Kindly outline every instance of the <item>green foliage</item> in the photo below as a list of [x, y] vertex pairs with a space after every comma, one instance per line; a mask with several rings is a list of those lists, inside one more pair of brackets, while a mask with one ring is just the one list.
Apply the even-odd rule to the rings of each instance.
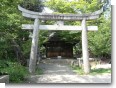
[[100, 1], [101, 0], [88, 0], [90, 1], [84, 0], [77, 0], [79, 1], [74, 0], [70, 1], [70, 2], [66, 0], [50, 0], [44, 4], [49, 7], [53, 10], [57, 12], [64, 13], [81, 13], [92, 12], [97, 10], [101, 8], [102, 4]]
[[41, 0], [24, 0], [21, 4], [22, 7], [27, 9], [30, 10], [38, 12], [42, 12], [44, 4], [43, 6], [43, 4]]
[[[0, 70], [6, 68], [7, 66], [8, 68], [8, 63], [7, 65], [6, 61], [2, 60], [0, 60]], [[1, 72], [2, 71], [0, 71], [0, 72]]]
[[110, 18], [108, 19], [102, 19], [102, 21], [99, 25], [99, 27], [98, 25], [99, 29], [98, 32], [94, 32], [94, 33], [89, 32], [88, 37], [89, 35], [88, 39], [89, 37], [89, 48], [93, 55], [94, 53], [95, 56], [102, 57], [106, 57], [107, 58], [111, 56], [111, 22]]
[[75, 67], [77, 66], [73, 67], [73, 71], [80, 75], [84, 75], [84, 72], [82, 68], [80, 67]]
[[49, 1], [45, 4], [53, 10], [61, 13], [74, 13], [73, 7], [72, 9], [71, 7], [71, 3], [70, 3], [65, 0], [51, 0]]
[[0, 64], [1, 69], [0, 67], [0, 73], [3, 73], [4, 75], [4, 73], [9, 75], [9, 81], [12, 83], [21, 83], [25, 81], [25, 76], [29, 75], [28, 74], [28, 72], [26, 68], [22, 66], [18, 63], [17, 62], [5, 61], [1, 60], [0, 63], [4, 63], [1, 65]]
[[37, 68], [35, 73], [38, 75], [42, 75], [43, 74], [43, 70], [39, 68]]
[[[29, 74], [28, 69], [15, 61], [11, 61], [7, 60], [8, 61], [2, 60], [0, 60], [0, 75], [9, 75], [9, 79], [10, 83], [24, 83], [26, 80], [26, 76], [27, 78]], [[44, 73], [43, 72], [42, 69], [38, 68], [37, 68], [35, 73], [36, 75], [40, 75]]]
[[21, 50], [24, 50], [25, 53], [25, 48], [23, 49], [23, 42], [25, 45], [25, 43], [29, 38], [28, 39], [29, 33], [30, 32], [21, 29], [22, 22], [23, 23], [28, 23], [31, 21], [25, 21], [27, 20], [23, 18], [19, 10], [18, 9], [18, 5], [24, 0], [15, 0], [17, 1], [11, 0], [0, 0], [1, 1], [0, 6], [1, 10], [0, 8], [0, 59], [10, 59], [8, 58], [12, 59], [10, 58], [14, 59], [16, 56], [15, 51], [14, 53], [13, 47], [14, 45], [12, 44], [12, 40], [16, 40], [14, 41], [20, 46]]
[[[98, 69], [92, 69], [90, 73], [88, 74], [92, 75], [96, 75], [108, 73], [111, 73], [111, 68], [107, 69], [100, 68]], [[82, 68], [80, 67], [74, 66], [76, 67], [72, 67], [74, 72], [75, 72], [80, 75], [84, 75], [85, 74]]]
[[111, 69], [105, 69], [102, 68], [98, 69], [92, 69], [90, 74], [94, 75], [98, 74], [111, 73]]
[[29, 58], [31, 46], [31, 39], [28, 40], [23, 42], [22, 47], [23, 53], [26, 58]]

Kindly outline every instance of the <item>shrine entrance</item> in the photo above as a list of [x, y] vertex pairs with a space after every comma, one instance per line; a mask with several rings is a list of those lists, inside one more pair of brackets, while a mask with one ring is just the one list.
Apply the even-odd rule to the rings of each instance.
[[73, 58], [73, 46], [69, 43], [62, 43], [61, 41], [59, 42], [53, 42], [53, 46], [52, 47], [50, 42], [50, 46], [48, 43], [46, 46], [46, 57], [49, 58], [58, 58], [56, 57], [61, 56], [63, 58]]
[[[89, 14], [52, 14], [42, 13], [31, 11], [28, 10], [23, 8], [20, 6], [18, 6], [19, 10], [21, 11], [23, 16], [28, 18], [35, 19], [34, 24], [24, 24], [22, 25], [22, 29], [24, 29], [33, 30], [32, 43], [30, 56], [29, 67], [29, 71], [30, 73], [34, 73], [35, 72], [36, 64], [37, 55], [38, 41], [38, 34], [39, 30], [75, 30], [82, 31], [82, 51], [83, 65], [84, 71], [85, 73], [89, 73], [90, 71], [89, 57], [88, 50], [88, 44], [87, 35], [87, 31], [94, 31], [98, 30], [98, 27], [96, 26], [86, 26], [86, 21], [89, 20], [94, 20], [100, 17], [98, 16], [103, 12], [103, 8], [99, 10]], [[81, 26], [76, 26], [64, 25], [64, 22], [62, 21], [82, 21]], [[42, 25], [38, 22], [41, 20], [54, 20], [58, 23], [54, 25]]]
[[65, 59], [66, 58], [73, 58], [73, 46], [76, 44], [70, 41], [69, 43], [69, 41], [65, 41], [61, 40], [60, 36], [56, 33], [58, 32], [55, 32], [50, 35], [53, 35], [49, 37], [48, 40], [49, 41], [47, 41], [42, 45], [45, 47], [46, 51], [46, 57], [49, 58], [58, 58], [59, 55], [60, 57]]

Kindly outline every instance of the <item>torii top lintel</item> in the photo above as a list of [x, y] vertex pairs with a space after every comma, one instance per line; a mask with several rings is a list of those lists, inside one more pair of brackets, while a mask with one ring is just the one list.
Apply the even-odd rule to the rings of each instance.
[[99, 10], [92, 13], [86, 14], [56, 14], [42, 13], [31, 11], [21, 7], [22, 6], [18, 6], [18, 8], [22, 13], [23, 16], [29, 18], [36, 19], [37, 18], [41, 20], [54, 20], [69, 21], [74, 21], [86, 19], [87, 20], [91, 20], [99, 18], [99, 15], [103, 12], [103, 8], [102, 8]]

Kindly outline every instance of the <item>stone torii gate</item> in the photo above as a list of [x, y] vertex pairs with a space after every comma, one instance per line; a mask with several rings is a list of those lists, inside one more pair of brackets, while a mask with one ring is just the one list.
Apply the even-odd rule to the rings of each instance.
[[[51, 14], [35, 12], [25, 9], [20, 6], [18, 6], [18, 8], [22, 13], [23, 16], [28, 18], [35, 19], [34, 24], [24, 24], [22, 25], [22, 29], [28, 29], [33, 30], [32, 43], [30, 56], [29, 67], [29, 71], [30, 73], [34, 73], [35, 71], [37, 55], [38, 41], [38, 34], [39, 30], [37, 29], [44, 30], [77, 30], [82, 31], [82, 55], [83, 61], [84, 71], [86, 74], [90, 72], [89, 58], [88, 49], [87, 30], [88, 31], [97, 31], [98, 29], [98, 27], [96, 26], [86, 26], [86, 20], [94, 20], [98, 18], [99, 18], [99, 16], [103, 11], [103, 9], [101, 9], [92, 13], [88, 14]], [[56, 25], [40, 25], [39, 20], [53, 20], [57, 21], [58, 24]], [[63, 21], [82, 21], [81, 26], [75, 26], [63, 25]]]

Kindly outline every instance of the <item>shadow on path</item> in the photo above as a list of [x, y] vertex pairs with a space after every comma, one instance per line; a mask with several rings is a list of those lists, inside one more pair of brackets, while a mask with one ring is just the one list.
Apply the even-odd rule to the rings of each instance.
[[46, 62], [42, 62], [37, 66], [43, 70], [43, 74], [41, 75], [31, 75], [29, 78], [29, 82], [27, 83], [111, 83], [111, 74], [101, 75], [94, 75], [96, 76], [88, 75], [78, 75], [75, 73], [73, 71], [69, 65], [57, 63], [58, 62], [53, 63], [55, 62], [50, 63]]

